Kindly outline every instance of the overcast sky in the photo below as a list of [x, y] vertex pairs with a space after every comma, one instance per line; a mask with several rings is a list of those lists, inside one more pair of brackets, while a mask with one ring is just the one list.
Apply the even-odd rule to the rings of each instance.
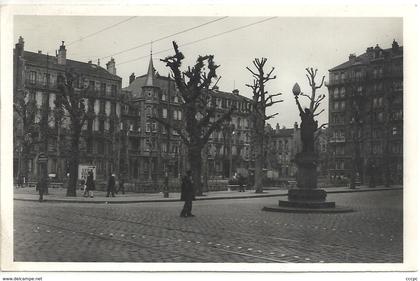
[[[24, 37], [26, 50], [35, 52], [39, 50], [53, 54], [63, 40], [67, 46], [67, 55], [69, 59], [85, 61], [91, 60], [96, 63], [99, 57], [103, 67], [112, 54], [117, 64], [117, 74], [123, 78], [123, 87], [127, 85], [129, 75], [133, 72], [138, 76], [146, 73], [149, 60], [151, 41], [213, 21], [214, 22], [186, 32], [152, 43], [154, 66], [161, 75], [168, 75], [168, 70], [159, 59], [173, 53], [165, 50], [170, 49], [172, 40], [176, 40], [185, 56], [184, 67], [193, 64], [198, 55], [214, 54], [216, 63], [220, 65], [217, 73], [222, 77], [218, 84], [220, 90], [231, 91], [236, 87], [243, 96], [251, 97], [250, 89], [244, 85], [252, 82], [252, 76], [245, 68], [252, 65], [252, 59], [263, 57], [269, 58], [266, 64], [267, 72], [274, 65], [277, 79], [269, 82], [268, 87], [269, 93], [282, 93], [284, 102], [277, 104], [270, 109], [269, 113], [279, 112], [279, 116], [269, 121], [274, 127], [276, 123], [291, 127], [299, 118], [291, 90], [295, 82], [299, 83], [303, 92], [310, 92], [305, 75], [305, 67], [318, 68], [318, 82], [325, 74], [328, 81], [328, 69], [346, 61], [350, 53], [362, 54], [368, 47], [378, 45], [383, 48], [390, 48], [394, 38], [403, 46], [403, 27], [401, 18], [289, 18], [281, 17], [272, 19], [260, 17], [250, 17], [246, 18], [230, 17], [221, 19], [205, 17], [89, 17], [49, 16], [16, 16], [14, 25], [15, 43], [20, 35]], [[320, 123], [328, 122], [327, 110], [319, 118]], [[119, 54], [115, 53], [143, 44], [144, 46]], [[319, 92], [327, 94], [327, 87], [322, 87]], [[253, 25], [249, 25], [265, 19], [269, 20]], [[328, 109], [326, 99], [323, 108]], [[218, 35], [237, 28], [238, 30]], [[199, 40], [208, 37], [212, 38], [200, 41]], [[198, 41], [192, 44], [187, 43]]]

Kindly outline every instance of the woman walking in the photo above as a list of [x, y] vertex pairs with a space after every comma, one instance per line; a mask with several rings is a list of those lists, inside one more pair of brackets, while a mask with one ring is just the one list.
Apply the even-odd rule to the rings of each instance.
[[86, 190], [91, 198], [93, 198], [93, 190], [95, 190], [95, 184], [93, 176], [93, 172], [91, 171], [89, 171], [88, 174], [88, 176], [86, 180]]

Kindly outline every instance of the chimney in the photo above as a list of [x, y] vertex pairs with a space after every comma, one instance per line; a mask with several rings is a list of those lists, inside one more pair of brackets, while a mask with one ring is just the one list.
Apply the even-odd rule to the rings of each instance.
[[235, 89], [231, 92], [235, 95], [239, 95], [239, 90], [237, 89]]
[[356, 61], [356, 54], [352, 53], [354, 54], [350, 54], [349, 56], [349, 60], [352, 64], [353, 63]]
[[42, 51], [40, 50], [38, 50], [38, 54], [42, 54]]
[[115, 75], [116, 75], [116, 72], [115, 61], [113, 57], [112, 56], [110, 60], [107, 64], [106, 62], [107, 71], [112, 74]]
[[392, 45], [392, 51], [398, 51], [399, 47], [399, 45], [394, 38]]
[[99, 67], [100, 65], [100, 59], [98, 57], [97, 64]]
[[24, 41], [22, 37], [20, 35], [18, 41], [18, 42], [19, 43], [15, 44], [16, 55], [19, 57], [23, 56], [24, 48]]
[[65, 65], [66, 63], [66, 49], [64, 43], [64, 41], [62, 41], [62, 44], [59, 48], [57, 56], [57, 63], [60, 65]]
[[276, 126], [276, 131], [279, 131], [280, 129], [279, 123], [277, 123]]
[[374, 58], [374, 54], [373, 47], [368, 47], [366, 50], [366, 52], [369, 58], [372, 59]]
[[133, 72], [129, 77], [129, 84], [131, 84], [135, 79], [135, 75]]
[[294, 130], [296, 131], [298, 128], [298, 124], [296, 121], [294, 124]]

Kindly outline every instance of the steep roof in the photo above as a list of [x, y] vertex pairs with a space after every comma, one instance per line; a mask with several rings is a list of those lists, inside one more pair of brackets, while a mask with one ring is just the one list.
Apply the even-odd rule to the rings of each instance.
[[[130, 91], [134, 94], [141, 93], [142, 87], [147, 86], [148, 79], [149, 77], [149, 73], [141, 76], [136, 77], [134, 81], [124, 89]], [[167, 89], [170, 83], [171, 90], [175, 91], [176, 87], [175, 86], [175, 81], [171, 78], [163, 76], [159, 76], [158, 74], [153, 77], [153, 86], [163, 89]], [[251, 102], [252, 100], [246, 97], [229, 92], [225, 92], [217, 90], [212, 90], [213, 96], [225, 98], [230, 98], [228, 99], [235, 100], [246, 101]], [[150, 63], [149, 68], [150, 70]]]
[[150, 55], [150, 59], [148, 69], [146, 82], [145, 86], [152, 87], [154, 86], [153, 79], [154, 81], [154, 71], [152, 55]]
[[35, 66], [46, 68], [47, 66], [47, 60], [48, 62], [48, 68], [63, 71], [70, 68], [78, 73], [82, 73], [90, 76], [94, 76], [106, 78], [114, 80], [122, 80], [119, 76], [111, 74], [107, 70], [102, 67], [95, 64], [66, 59], [66, 64], [62, 65], [58, 64], [56, 56], [51, 56], [44, 54], [37, 53], [28, 51], [24, 51], [24, 55], [23, 57], [27, 64], [31, 64]]

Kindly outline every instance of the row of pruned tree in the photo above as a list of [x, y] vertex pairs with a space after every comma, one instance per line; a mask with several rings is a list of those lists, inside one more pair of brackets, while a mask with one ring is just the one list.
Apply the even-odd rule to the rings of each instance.
[[[183, 111], [184, 121], [182, 125], [171, 124], [165, 119], [155, 116], [151, 118], [162, 124], [167, 128], [171, 128], [179, 134], [187, 149], [189, 166], [192, 172], [194, 185], [197, 194], [201, 195], [203, 191], [201, 178], [202, 174], [202, 152], [213, 132], [221, 130], [223, 125], [230, 121], [232, 113], [237, 109], [233, 106], [216, 119], [216, 106], [215, 101], [212, 97], [212, 90], [215, 81], [218, 77], [216, 71], [219, 66], [215, 64], [213, 55], [198, 56], [194, 66], [181, 70], [182, 62], [185, 57], [173, 41], [174, 55], [161, 59], [171, 71], [182, 98], [181, 106]], [[70, 177], [66, 196], [76, 196], [76, 191], [79, 160], [79, 146], [82, 128], [91, 113], [87, 110], [84, 101], [84, 93], [86, 89], [78, 87], [78, 76], [72, 70], [68, 70], [58, 83], [59, 92], [55, 102], [56, 107], [55, 118], [62, 118], [65, 111], [69, 120], [71, 141], [70, 148], [70, 162], [69, 169]], [[268, 73], [264, 70], [267, 58], [253, 60], [253, 68], [246, 67], [253, 77], [253, 83], [246, 85], [252, 89], [252, 110], [250, 111], [253, 129], [252, 139], [255, 152], [255, 189], [258, 194], [264, 190], [262, 184], [264, 160], [264, 129], [267, 121], [278, 114], [267, 115], [267, 108], [283, 101], [276, 98], [282, 93], [269, 94], [265, 85], [271, 80], [276, 79], [273, 66]], [[15, 110], [23, 121], [23, 130], [27, 135], [34, 131], [33, 124], [33, 109], [36, 105], [28, 103], [25, 97], [15, 102]], [[311, 98], [311, 110], [315, 111], [323, 98], [315, 98], [315, 91], [314, 86]], [[30, 141], [25, 143], [26, 135], [23, 139], [24, 152], [29, 149]], [[312, 69], [310, 84], [313, 85], [316, 73]]]

